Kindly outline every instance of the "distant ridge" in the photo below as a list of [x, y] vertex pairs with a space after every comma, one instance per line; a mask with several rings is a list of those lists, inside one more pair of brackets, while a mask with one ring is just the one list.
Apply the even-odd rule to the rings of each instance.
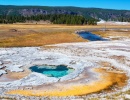
[[56, 14], [64, 14], [77, 15], [81, 15], [87, 18], [90, 17], [97, 19], [109, 20], [124, 21], [128, 21], [130, 18], [130, 10], [118, 10], [110, 9], [94, 8], [89, 8], [73, 7], [70, 6], [66, 7], [57, 7], [41, 6], [21, 6], [5, 5], [0, 5], [0, 15], [19, 15], [26, 16], [39, 15]]

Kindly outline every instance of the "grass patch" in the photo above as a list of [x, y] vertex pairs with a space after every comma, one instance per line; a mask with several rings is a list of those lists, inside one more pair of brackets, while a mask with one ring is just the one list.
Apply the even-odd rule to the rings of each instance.
[[[81, 42], [88, 41], [83, 39], [74, 33], [77, 29], [77, 27], [75, 26], [67, 26], [63, 27], [61, 24], [61, 26], [53, 25], [43, 26], [45, 25], [16, 25], [18, 26], [14, 25], [10, 26], [11, 25], [7, 25], [6, 29], [4, 25], [2, 26], [0, 26], [0, 28], [4, 28], [0, 30], [0, 47], [17, 47], [34, 46], [41, 46], [51, 44], [62, 43], [77, 42]], [[9, 30], [14, 29], [19, 30], [15, 32]], [[80, 25], [79, 28], [81, 27]]]
[[93, 32], [93, 33], [101, 36], [102, 37], [106, 38], [113, 37], [112, 40], [117, 40], [124, 37], [125, 38], [130, 38], [130, 31], [95, 31], [97, 32]]
[[[99, 28], [104, 28], [104, 25], [91, 26], [87, 26], [81, 25], [83, 26], [77, 25], [78, 26], [60, 25], [44, 25], [26, 24], [1, 24], [0, 27], [0, 47], [17, 47], [34, 46], [41, 46], [51, 44], [62, 43], [77, 42], [81, 42], [88, 41], [83, 39], [74, 33], [77, 30], [83, 30]], [[95, 33], [102, 36], [102, 37], [115, 36], [115, 34], [120, 35], [116, 33], [106, 32], [93, 32]], [[130, 26], [107, 26], [107, 28], [130, 28]], [[12, 31], [15, 30], [17, 31]], [[126, 36], [128, 35], [127, 33]]]

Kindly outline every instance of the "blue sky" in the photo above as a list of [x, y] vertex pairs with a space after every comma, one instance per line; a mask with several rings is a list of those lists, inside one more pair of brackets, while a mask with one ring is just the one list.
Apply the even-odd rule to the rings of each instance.
[[0, 0], [0, 5], [33, 5], [48, 6], [70, 6], [85, 7], [91, 7], [102, 8], [117, 9], [123, 9], [130, 10], [130, 0]]

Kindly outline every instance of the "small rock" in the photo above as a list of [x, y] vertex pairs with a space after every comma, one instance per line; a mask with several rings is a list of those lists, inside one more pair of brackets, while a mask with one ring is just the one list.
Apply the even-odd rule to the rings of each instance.
[[2, 70], [0, 70], [0, 76], [7, 73], [6, 71]]
[[0, 66], [0, 69], [4, 68], [4, 66]]
[[19, 30], [15, 29], [11, 29], [8, 31], [13, 32], [17, 32]]
[[130, 95], [126, 94], [125, 97], [125, 99], [130, 99]]
[[3, 64], [0, 60], [0, 65], [2, 65]]
[[24, 71], [21, 67], [23, 66], [21, 65], [8, 65], [6, 69], [6, 70], [10, 70], [12, 72], [23, 72]]

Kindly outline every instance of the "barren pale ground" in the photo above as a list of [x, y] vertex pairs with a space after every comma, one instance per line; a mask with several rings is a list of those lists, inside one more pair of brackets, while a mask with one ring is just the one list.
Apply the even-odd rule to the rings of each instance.
[[[1, 73], [0, 82], [0, 96], [4, 98], [8, 97], [13, 98], [20, 98], [24, 96], [26, 99], [30, 99], [34, 96], [39, 98], [48, 99], [46, 98], [54, 99], [52, 98], [59, 99], [76, 99], [78, 98], [99, 100], [104, 98], [108, 100], [110, 99], [114, 99], [118, 100], [122, 98], [122, 99], [126, 99], [130, 98], [129, 89], [130, 91], [130, 68], [129, 70], [130, 64], [130, 31], [125, 29], [126, 30], [119, 30], [97, 31], [92, 32], [106, 38], [110, 39], [110, 41], [97, 41], [93, 42], [83, 39], [76, 34], [75, 35], [75, 31], [80, 30], [92, 29], [99, 28], [104, 28], [104, 25], [92, 26], [76, 26], [54, 25], [33, 25], [15, 24], [13, 25], [0, 25], [0, 47], [1, 45], [0, 52], [0, 68], [1, 66], [0, 75]], [[48, 77], [42, 74], [30, 71], [29, 68], [34, 65], [65, 65], [74, 69], [76, 69], [72, 73], [60, 78]], [[126, 25], [118, 26], [115, 25], [111, 26], [107, 26], [107, 28], [130, 28], [130, 26], [124, 26]], [[7, 48], [2, 48], [4, 47], [9, 47]]]

